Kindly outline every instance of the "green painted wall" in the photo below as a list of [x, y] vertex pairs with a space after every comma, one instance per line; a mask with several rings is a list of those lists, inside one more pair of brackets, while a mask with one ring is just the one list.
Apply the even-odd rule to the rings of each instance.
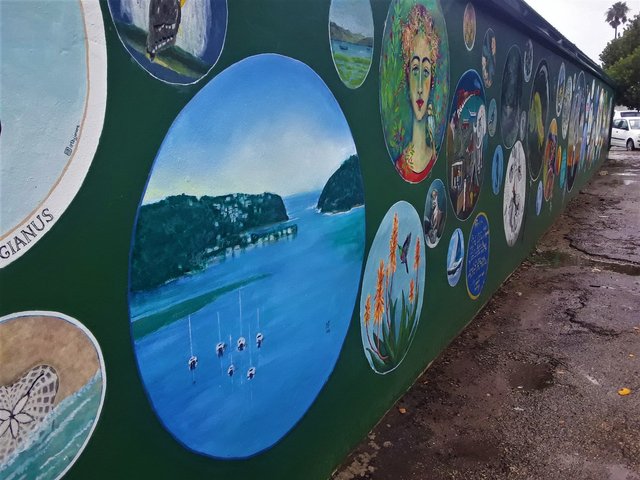
[[[297, 479], [325, 478], [470, 320], [523, 259], [573, 195], [577, 193], [606, 156], [606, 148], [590, 169], [581, 170], [571, 193], [564, 194], [556, 182], [551, 206], [544, 201], [539, 217], [535, 211], [535, 183], [528, 181], [523, 236], [512, 249], [506, 245], [502, 223], [502, 196], [491, 193], [491, 157], [502, 135], [490, 137], [484, 164], [482, 193], [473, 214], [465, 221], [456, 220], [449, 202], [445, 230], [438, 248], [426, 250], [426, 290], [420, 324], [406, 358], [396, 370], [385, 376], [374, 373], [364, 357], [360, 333], [359, 294], [348, 333], [334, 371], [308, 412], [282, 440], [266, 451], [245, 460], [222, 461], [201, 456], [184, 449], [162, 426], [148, 402], [136, 366], [131, 340], [128, 307], [128, 277], [130, 248], [136, 213], [155, 155], [173, 120], [190, 99], [211, 79], [231, 65], [253, 54], [277, 53], [302, 61], [317, 73], [333, 93], [345, 114], [357, 147], [365, 186], [366, 218], [365, 260], [381, 220], [392, 204], [405, 199], [423, 216], [426, 194], [433, 178], [447, 179], [446, 140], [430, 176], [420, 184], [407, 184], [396, 172], [385, 147], [379, 107], [379, 53], [389, 1], [372, 1], [375, 35], [373, 62], [368, 78], [358, 90], [346, 89], [336, 73], [328, 43], [329, 0], [230, 0], [227, 40], [219, 61], [205, 79], [191, 86], [174, 86], [157, 81], [135, 63], [119, 41], [106, 2], [102, 4], [108, 55], [108, 89], [106, 117], [98, 150], [82, 188], [52, 231], [24, 256], [0, 271], [0, 315], [33, 309], [63, 312], [83, 322], [97, 338], [104, 354], [107, 376], [106, 397], [100, 420], [88, 446], [67, 475], [68, 479], [156, 478], [244, 478]], [[464, 1], [442, 1], [448, 32], [450, 52], [450, 100], [459, 77], [470, 68], [480, 69], [481, 43], [487, 28], [492, 27], [498, 40], [495, 84], [487, 98], [497, 97], [508, 47], [515, 43], [522, 48], [529, 37], [534, 39], [534, 71], [540, 59], [547, 60], [550, 73], [550, 106], [555, 105], [555, 87], [561, 62], [565, 61], [567, 77], [584, 70], [588, 86], [595, 77], [589, 68], [530, 33], [486, 2], [476, 3], [477, 22], [476, 47], [469, 53], [462, 42]], [[468, 296], [462, 277], [456, 289], [448, 285], [445, 272], [447, 244], [455, 227], [463, 230], [466, 244], [475, 214], [486, 212], [491, 228], [490, 260], [487, 283], [476, 301]], [[523, 104], [528, 105], [532, 82], [524, 83]], [[611, 86], [597, 80], [612, 95]]]

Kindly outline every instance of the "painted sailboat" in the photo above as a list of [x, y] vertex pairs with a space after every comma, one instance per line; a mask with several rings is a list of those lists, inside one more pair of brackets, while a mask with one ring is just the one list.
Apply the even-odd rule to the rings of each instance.
[[192, 379], [192, 383], [195, 383], [195, 370], [198, 364], [198, 359], [196, 355], [194, 355], [193, 350], [192, 334], [191, 321], [190, 314], [188, 317], [189, 345], [190, 347], [190, 356], [188, 362], [188, 367], [191, 373]]
[[215, 348], [216, 354], [218, 358], [222, 357], [226, 348], [226, 344], [221, 340], [220, 316], [219, 312], [218, 311], [217, 313], [218, 331], [218, 343], [217, 343]]

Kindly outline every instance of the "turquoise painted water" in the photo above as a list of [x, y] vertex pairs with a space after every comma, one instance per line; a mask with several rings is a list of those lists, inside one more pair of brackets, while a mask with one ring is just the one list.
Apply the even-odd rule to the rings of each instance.
[[[267, 277], [224, 295], [190, 316], [192, 339], [190, 346], [188, 316], [134, 342], [140, 373], [153, 407], [167, 429], [185, 447], [209, 456], [235, 458], [250, 456], [275, 444], [301, 419], [318, 394], [334, 368], [353, 314], [362, 264], [364, 241], [364, 208], [356, 208], [347, 213], [332, 215], [319, 214], [315, 208], [319, 192], [284, 198], [289, 215], [298, 228], [297, 236], [244, 251], [239, 251], [198, 274], [187, 276], [153, 291], [130, 295], [131, 316], [135, 320], [143, 312], [147, 314], [226, 285], [258, 275]], [[198, 365], [194, 372], [189, 371], [187, 363], [192, 351], [198, 358]], [[220, 359], [214, 349], [220, 340], [228, 344], [224, 354]], [[246, 339], [247, 348], [240, 352], [235, 346], [240, 336]], [[255, 337], [261, 332], [265, 340], [258, 349]], [[250, 367], [255, 367], [255, 378], [248, 379], [247, 374]], [[236, 372], [231, 377], [226, 373], [232, 363]]]
[[0, 477], [4, 480], [47, 480], [57, 478], [67, 467], [73, 463], [87, 440], [99, 411], [102, 394], [103, 382], [100, 370], [94, 377], [78, 391], [64, 399], [52, 410], [44, 421], [42, 427], [35, 432], [30, 442], [23, 443], [22, 450], [9, 459], [4, 466], [0, 466]]

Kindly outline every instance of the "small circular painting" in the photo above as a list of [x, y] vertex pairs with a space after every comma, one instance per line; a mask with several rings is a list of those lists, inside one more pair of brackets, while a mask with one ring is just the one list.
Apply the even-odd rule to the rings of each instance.
[[463, 233], [461, 229], [457, 227], [454, 231], [450, 240], [447, 255], [447, 278], [449, 285], [453, 287], [456, 286], [461, 276], [464, 265], [463, 263], [465, 250]]
[[465, 45], [468, 51], [473, 49], [475, 43], [476, 33], [476, 13], [473, 4], [469, 2], [466, 6], [463, 17], [463, 33]]
[[73, 465], [89, 441], [95, 428], [104, 402], [106, 385], [105, 366], [100, 348], [94, 336], [80, 322], [61, 313], [29, 311], [13, 314], [0, 318], [0, 477], [6, 479], [35, 479], [52, 480], [61, 478]]
[[514, 44], [508, 52], [504, 68], [502, 82], [501, 107], [501, 116], [500, 123], [504, 146], [508, 149], [512, 147], [517, 139], [520, 127], [521, 107], [523, 87], [523, 75], [522, 60], [520, 49]]
[[571, 105], [571, 112], [568, 130], [567, 178], [567, 190], [571, 191], [576, 178], [581, 159], [583, 141], [583, 137], [585, 133], [585, 114], [586, 92], [585, 77], [583, 72], [580, 72], [577, 79]]
[[338, 74], [343, 83], [349, 88], [354, 89], [360, 87], [367, 77], [372, 61], [374, 45], [374, 27], [371, 6], [368, 0], [332, 0], [329, 13], [329, 37], [333, 60]]
[[218, 60], [223, 48], [227, 29], [227, 0], [108, 0], [109, 9], [119, 37], [124, 47], [135, 61], [146, 71], [154, 77], [165, 82], [175, 84], [193, 84], [208, 74]]
[[562, 61], [560, 68], [557, 82], [556, 93], [556, 100], [555, 105], [556, 111], [556, 115], [560, 118], [564, 101], [565, 93], [565, 88], [566, 74], [565, 65]]
[[526, 185], [527, 179], [525, 154], [521, 142], [517, 142], [511, 151], [510, 157], [507, 166], [503, 197], [503, 221], [506, 240], [509, 246], [513, 246], [519, 235], [523, 220], [525, 203]]
[[572, 101], [573, 91], [573, 81], [572, 76], [568, 76], [566, 80], [565, 91], [564, 91], [562, 111], [561, 114], [562, 138], [566, 139], [569, 124]]
[[468, 218], [477, 203], [481, 190], [483, 178], [483, 157], [488, 144], [488, 140], [484, 89], [479, 74], [474, 70], [469, 70], [463, 74], [458, 83], [453, 95], [449, 127], [447, 134], [447, 148], [449, 184], [449, 194], [455, 215], [462, 220]]
[[478, 299], [484, 287], [487, 277], [489, 262], [490, 239], [489, 224], [488, 218], [485, 213], [479, 213], [475, 219], [471, 229], [467, 251], [466, 270], [467, 290], [470, 297], [474, 300]]
[[438, 244], [443, 233], [446, 220], [447, 209], [446, 200], [446, 190], [443, 182], [439, 179], [435, 179], [432, 183], [428, 191], [425, 203], [424, 224], [425, 241], [428, 247], [433, 248]]
[[492, 190], [495, 195], [499, 194], [502, 184], [504, 173], [504, 158], [503, 149], [501, 145], [497, 145], [493, 156], [492, 169]]
[[393, 0], [389, 8], [383, 38], [380, 65], [380, 104], [383, 130], [387, 149], [397, 171], [404, 180], [411, 183], [418, 183], [426, 178], [435, 164], [446, 127], [449, 86], [449, 52], [448, 39], [444, 16], [437, 0]]
[[489, 28], [485, 34], [482, 51], [482, 75], [486, 89], [492, 86], [496, 69], [496, 51], [497, 53], [496, 38], [493, 29]]
[[495, 98], [493, 98], [490, 103], [487, 118], [487, 127], [489, 135], [492, 137], [495, 135], [497, 126], [497, 103]]
[[360, 303], [361, 335], [365, 355], [372, 369], [378, 374], [386, 374], [398, 367], [406, 355], [413, 340], [420, 318], [424, 296], [426, 259], [421, 247], [423, 235], [420, 219], [414, 208], [408, 202], [400, 201], [392, 206], [383, 219], [374, 238], [367, 261], [363, 277], [362, 292]]
[[537, 179], [540, 174], [543, 161], [543, 157], [545, 142], [545, 131], [547, 124], [549, 109], [549, 92], [548, 69], [546, 61], [542, 60], [539, 64], [534, 78], [528, 116], [527, 143], [527, 147], [529, 166], [529, 173], [532, 179]]
[[523, 67], [524, 69], [524, 81], [529, 82], [531, 78], [532, 73], [534, 56], [533, 43], [531, 39], [528, 39], [525, 44], [524, 51]]
[[536, 196], [536, 215], [540, 216], [543, 200], [543, 186], [542, 181], [539, 181], [538, 184]]
[[547, 136], [546, 144], [544, 152], [542, 170], [543, 168], [543, 174], [544, 196], [545, 200], [549, 201], [552, 197], [555, 178], [556, 162], [556, 157], [558, 146], [558, 135], [556, 119], [554, 117], [551, 122]]

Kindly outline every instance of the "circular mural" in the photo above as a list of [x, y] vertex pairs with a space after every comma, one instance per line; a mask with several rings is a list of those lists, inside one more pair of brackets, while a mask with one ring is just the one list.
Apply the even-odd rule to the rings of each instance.
[[560, 68], [557, 82], [556, 93], [556, 103], [555, 107], [557, 116], [560, 117], [562, 110], [564, 100], [565, 96], [565, 84], [566, 76], [565, 65], [562, 61]]
[[489, 135], [492, 137], [495, 135], [497, 126], [497, 104], [495, 98], [493, 98], [490, 103], [488, 112], [488, 116], [487, 121], [488, 127], [487, 127]]
[[558, 146], [558, 135], [556, 118], [553, 118], [549, 127], [543, 159], [543, 176], [544, 194], [545, 200], [549, 201], [552, 198], [555, 177], [556, 165], [556, 157]]
[[543, 200], [543, 185], [541, 180], [538, 184], [536, 196], [536, 215], [540, 216]]
[[438, 244], [443, 233], [446, 220], [446, 215], [447, 211], [446, 204], [446, 192], [444, 184], [440, 179], [435, 179], [432, 183], [428, 191], [425, 203], [424, 224], [425, 241], [428, 247], [433, 248]]
[[573, 93], [573, 81], [571, 76], [567, 76], [563, 100], [562, 113], [561, 121], [562, 127], [562, 138], [565, 139], [567, 135], [571, 109]]
[[[363, 189], [357, 152], [346, 119], [331, 92], [314, 71], [301, 62], [280, 55], [266, 54], [243, 59], [215, 77], [185, 106], [171, 126], [156, 157], [138, 213], [130, 263], [129, 303], [133, 346], [144, 387], [158, 417], [175, 438], [194, 452], [220, 458], [243, 458], [261, 451], [279, 441], [307, 411], [333, 370], [350, 323], [357, 294], [363, 258], [365, 219]], [[252, 104], [250, 116], [245, 107]]]
[[581, 158], [585, 121], [584, 122], [585, 112], [585, 105], [586, 89], [584, 73], [580, 72], [576, 82], [571, 105], [571, 111], [568, 129], [567, 180], [567, 190], [571, 191], [576, 177]]
[[547, 63], [543, 60], [539, 64], [534, 78], [528, 116], [527, 143], [527, 152], [529, 164], [529, 173], [532, 179], [538, 178], [542, 166], [545, 143], [545, 133], [549, 110], [549, 91], [548, 70]]
[[384, 135], [387, 148], [396, 169], [403, 179], [411, 183], [418, 183], [428, 176], [436, 160], [446, 126], [449, 80], [449, 51], [445, 21], [438, 0], [394, 0], [390, 6], [385, 25], [380, 62], [380, 105]]
[[449, 184], [449, 193], [454, 212], [459, 219], [464, 220], [471, 214], [478, 200], [481, 190], [483, 178], [483, 158], [488, 142], [484, 90], [480, 76], [475, 70], [469, 70], [462, 75], [453, 94], [449, 127], [447, 134], [447, 148]]
[[559, 185], [561, 189], [564, 189], [566, 184], [567, 170], [567, 150], [565, 149], [560, 153], [562, 153], [559, 176]]
[[461, 276], [463, 268], [464, 255], [465, 251], [463, 234], [461, 229], [457, 227], [454, 231], [450, 240], [447, 253], [447, 279], [450, 286], [456, 286]]
[[364, 82], [371, 66], [374, 46], [374, 26], [371, 6], [368, 0], [332, 0], [329, 13], [329, 37], [334, 65], [342, 82], [349, 88], [354, 89], [360, 87]]
[[0, 42], [2, 46], [2, 64], [0, 98], [2, 109], [2, 140], [0, 144], [0, 192], [0, 267], [4, 267], [22, 255], [48, 232], [76, 195], [92, 162], [103, 126], [106, 102], [106, 49], [101, 9], [95, 1], [84, 0], [72, 2], [3, 2], [0, 20]]
[[525, 141], [526, 134], [527, 120], [528, 114], [527, 116], [527, 111], [522, 111], [520, 121], [519, 136], [519, 140], [523, 142]]
[[475, 219], [471, 229], [467, 251], [466, 270], [467, 290], [470, 297], [475, 300], [480, 296], [486, 282], [488, 270], [489, 262], [490, 236], [488, 219], [485, 213], [479, 213]]
[[503, 198], [503, 221], [506, 240], [509, 246], [513, 246], [519, 235], [523, 220], [525, 203], [526, 185], [526, 163], [525, 154], [521, 142], [517, 142], [511, 151], [510, 157], [507, 166]]
[[105, 396], [106, 382], [104, 361], [98, 343], [91, 333], [78, 321], [60, 313], [31, 311], [13, 314], [0, 318], [1, 359], [0, 372], [0, 478], [37, 478], [45, 480], [59, 479], [71, 468], [89, 441], [96, 426]]
[[463, 30], [464, 42], [467, 50], [471, 51], [475, 45], [476, 31], [476, 16], [475, 9], [472, 3], [467, 3], [464, 13], [463, 20]]
[[524, 51], [523, 67], [524, 71], [524, 81], [529, 82], [532, 73], [534, 56], [533, 51], [533, 43], [531, 39], [528, 39], [525, 44]]
[[502, 184], [504, 173], [504, 157], [503, 150], [501, 145], [497, 145], [493, 156], [492, 169], [492, 190], [495, 195], [499, 194]]
[[361, 336], [365, 355], [371, 367], [376, 373], [383, 374], [389, 373], [400, 365], [409, 349], [419, 322], [424, 297], [426, 260], [421, 248], [423, 233], [418, 214], [408, 202], [400, 201], [392, 206], [381, 222], [371, 247], [364, 272], [360, 304], [361, 328]]
[[141, 67], [154, 77], [165, 82], [175, 84], [193, 84], [208, 74], [218, 60], [223, 48], [227, 29], [227, 0], [108, 0], [109, 9], [121, 42], [132, 57]]
[[521, 103], [523, 87], [523, 75], [522, 60], [520, 49], [514, 45], [509, 49], [505, 63], [502, 81], [501, 106], [501, 131], [505, 147], [509, 149], [513, 146], [518, 137], [521, 113]]
[[496, 67], [496, 54], [497, 48], [495, 35], [493, 29], [489, 28], [485, 34], [482, 51], [482, 74], [485, 87], [488, 88], [492, 86], [495, 75]]

